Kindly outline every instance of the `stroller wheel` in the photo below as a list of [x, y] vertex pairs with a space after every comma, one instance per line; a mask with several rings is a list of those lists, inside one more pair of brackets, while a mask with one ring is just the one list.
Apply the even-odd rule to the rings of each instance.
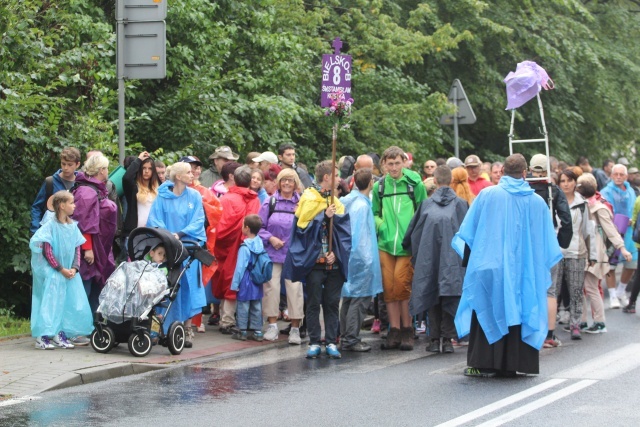
[[143, 357], [147, 355], [151, 350], [152, 344], [151, 337], [147, 331], [143, 331], [142, 333], [135, 333], [131, 334], [128, 340], [128, 347], [131, 354], [137, 357]]
[[107, 353], [116, 345], [115, 341], [115, 337], [114, 333], [111, 328], [105, 326], [101, 328], [102, 330], [102, 334], [98, 329], [94, 329], [90, 337], [91, 345], [94, 350], [99, 353]]
[[178, 321], [176, 321], [171, 324], [167, 336], [167, 343], [169, 350], [171, 354], [176, 355], [180, 354], [184, 348], [185, 342], [186, 332], [183, 323]]

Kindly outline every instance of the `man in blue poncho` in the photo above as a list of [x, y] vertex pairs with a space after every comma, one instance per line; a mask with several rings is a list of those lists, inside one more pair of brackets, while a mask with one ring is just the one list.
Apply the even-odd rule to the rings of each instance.
[[344, 284], [342, 290], [342, 303], [340, 314], [341, 349], [347, 351], [366, 352], [371, 350], [371, 346], [360, 339], [359, 334], [361, 326], [372, 297], [382, 292], [382, 280], [375, 224], [369, 196], [373, 186], [373, 178], [372, 169], [364, 168], [356, 171], [353, 176], [354, 183], [356, 188], [347, 196], [340, 199], [350, 217], [352, 245], [349, 260], [349, 270], [348, 279]]
[[452, 243], [455, 250], [462, 257], [467, 268], [461, 298], [455, 320], [458, 336], [470, 335], [467, 362], [469, 366], [464, 372], [466, 376], [491, 377], [498, 375], [512, 376], [518, 373], [539, 374], [539, 351], [547, 334], [547, 309], [546, 294], [551, 282], [550, 270], [562, 257], [546, 202], [536, 195], [525, 180], [527, 168], [526, 160], [519, 153], [506, 158], [503, 177], [498, 185], [482, 190], [474, 201]]

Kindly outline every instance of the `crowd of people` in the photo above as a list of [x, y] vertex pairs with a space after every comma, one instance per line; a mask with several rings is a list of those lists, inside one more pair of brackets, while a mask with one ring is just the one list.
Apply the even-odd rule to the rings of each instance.
[[[581, 339], [583, 333], [606, 333], [603, 284], [607, 287], [610, 308], [633, 314], [640, 286], [636, 271], [638, 251], [632, 234], [640, 207], [640, 172], [624, 158], [605, 161], [601, 169], [592, 169], [586, 157], [580, 157], [573, 165], [539, 153], [528, 161], [520, 154], [511, 155], [502, 162], [483, 163], [477, 155], [426, 160], [417, 172], [413, 170], [413, 155], [393, 145], [380, 155], [369, 153], [318, 163], [311, 174], [305, 165], [296, 162], [295, 146], [283, 143], [276, 152], [248, 153], [243, 165], [229, 146], [216, 147], [207, 165], [195, 156], [185, 156], [169, 167], [144, 152], [126, 158], [121, 183], [109, 181], [109, 160], [99, 151], [88, 152], [82, 168], [80, 151], [66, 147], [60, 154], [61, 169], [45, 179], [32, 206], [31, 239], [33, 276], [32, 333], [39, 350], [87, 345], [101, 290], [118, 263], [127, 261], [127, 238], [133, 229], [146, 226], [167, 229], [175, 238], [197, 241], [216, 257], [211, 267], [195, 262], [182, 277], [180, 290], [165, 326], [176, 320], [185, 322], [185, 348], [193, 347], [194, 331], [205, 333], [207, 324], [238, 340], [276, 341], [284, 333], [291, 345], [300, 345], [306, 335], [310, 338], [306, 358], [326, 357], [339, 359], [344, 351], [369, 352], [372, 346], [359, 337], [367, 311], [375, 316], [371, 330], [383, 336], [382, 350], [413, 350], [417, 332], [426, 332], [428, 352], [454, 353], [454, 346], [469, 345], [466, 375], [484, 377], [538, 372], [538, 351], [562, 345], [556, 334], [556, 324], [564, 325], [572, 341]], [[262, 256], [268, 256], [270, 279], [263, 280], [254, 270]], [[622, 263], [621, 281], [616, 282], [615, 268]], [[291, 323], [279, 331], [279, 318]]]

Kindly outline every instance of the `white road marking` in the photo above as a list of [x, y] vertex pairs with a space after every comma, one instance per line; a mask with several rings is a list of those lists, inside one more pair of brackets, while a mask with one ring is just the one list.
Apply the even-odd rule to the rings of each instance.
[[582, 380], [530, 403], [495, 418], [487, 421], [477, 426], [478, 427], [491, 427], [500, 426], [506, 423], [543, 407], [592, 385], [598, 382], [598, 380]]
[[551, 388], [566, 381], [565, 379], [552, 379], [533, 387], [483, 407], [441, 424], [436, 427], [450, 427], [459, 426], [473, 420], [481, 417], [505, 407]]
[[576, 366], [553, 375], [554, 378], [581, 379], [607, 380], [619, 376], [640, 366], [640, 359], [637, 354], [640, 354], [640, 343], [635, 343], [607, 353], [580, 364]]

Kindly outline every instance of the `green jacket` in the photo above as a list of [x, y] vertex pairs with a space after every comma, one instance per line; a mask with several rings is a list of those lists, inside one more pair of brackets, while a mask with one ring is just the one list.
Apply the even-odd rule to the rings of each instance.
[[[395, 256], [410, 256], [410, 252], [403, 249], [402, 242], [415, 210], [427, 197], [426, 191], [419, 174], [408, 169], [403, 169], [402, 177], [395, 181], [388, 173], [384, 178], [384, 196], [381, 203], [379, 192], [379, 182], [375, 183], [373, 187], [372, 207], [378, 236], [378, 245], [380, 250]], [[408, 193], [408, 184], [414, 187], [415, 206]]]

